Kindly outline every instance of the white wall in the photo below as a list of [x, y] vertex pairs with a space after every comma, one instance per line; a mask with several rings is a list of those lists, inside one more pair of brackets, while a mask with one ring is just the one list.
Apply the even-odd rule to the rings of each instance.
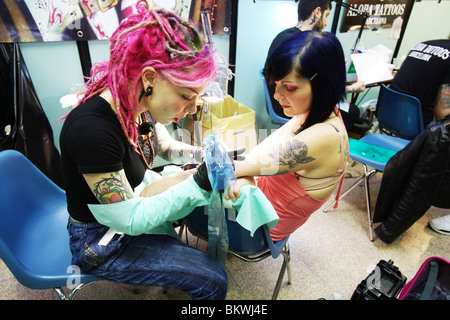
[[238, 22], [236, 64], [236, 72], [234, 98], [250, 108], [256, 111], [256, 122], [258, 128], [264, 128], [268, 129], [277, 127], [272, 125], [266, 111], [262, 80], [259, 74], [259, 70], [263, 67], [269, 47], [274, 37], [282, 30], [294, 26], [297, 22], [297, 4], [293, 1], [259, 1], [246, 0], [238, 2]]

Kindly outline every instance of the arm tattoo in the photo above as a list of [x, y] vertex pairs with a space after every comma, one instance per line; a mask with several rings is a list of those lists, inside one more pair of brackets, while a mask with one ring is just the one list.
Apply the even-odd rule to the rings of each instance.
[[162, 157], [164, 159], [168, 160], [168, 150], [165, 148], [163, 148], [163, 145], [161, 141], [159, 139], [158, 147], [159, 145], [159, 150], [158, 155]]
[[120, 172], [114, 172], [116, 173], [111, 173], [110, 177], [104, 178], [100, 181], [94, 184], [94, 194], [101, 204], [106, 204], [118, 202], [127, 200], [133, 198], [133, 191], [123, 183], [122, 179], [126, 178], [121, 176]]
[[172, 161], [174, 163], [183, 163], [189, 161], [189, 156], [186, 157], [185, 155], [189, 155], [189, 152], [184, 152], [186, 151], [180, 148], [174, 147], [172, 148], [170, 148], [170, 150], [168, 153], [168, 160]]
[[190, 151], [188, 148], [184, 148], [181, 146], [172, 146], [168, 147], [167, 145], [159, 144], [160, 148], [159, 149], [159, 156], [160, 156], [164, 159], [172, 162], [178, 164], [183, 164], [190, 161]]
[[446, 84], [442, 85], [442, 91], [440, 99], [441, 108], [445, 110], [450, 108], [450, 84]]
[[307, 145], [303, 142], [298, 140], [294, 140], [292, 141], [288, 141], [285, 147], [279, 146], [279, 153], [273, 152], [269, 154], [272, 159], [273, 164], [278, 165], [287, 165], [290, 169], [302, 164], [308, 163], [316, 159], [307, 155], [308, 149]]

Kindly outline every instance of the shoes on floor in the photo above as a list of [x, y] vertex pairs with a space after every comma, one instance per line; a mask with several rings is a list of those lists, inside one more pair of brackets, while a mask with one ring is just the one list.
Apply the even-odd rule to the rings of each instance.
[[441, 234], [450, 235], [450, 214], [448, 214], [448, 215], [436, 218], [429, 221], [429, 226], [435, 231]]

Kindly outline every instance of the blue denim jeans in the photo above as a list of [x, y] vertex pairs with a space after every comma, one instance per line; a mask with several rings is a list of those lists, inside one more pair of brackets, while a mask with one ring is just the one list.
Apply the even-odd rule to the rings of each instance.
[[190, 299], [200, 299], [221, 300], [226, 298], [228, 283], [227, 275], [223, 264], [207, 254], [189, 246], [177, 239], [167, 235], [145, 235], [133, 236], [116, 234], [106, 246], [99, 245], [100, 240], [109, 228], [96, 222], [88, 223], [79, 223], [69, 219], [68, 230], [70, 237], [70, 247], [72, 254], [72, 264], [78, 266], [87, 272], [112, 281], [139, 285], [160, 286], [180, 289], [188, 293]]

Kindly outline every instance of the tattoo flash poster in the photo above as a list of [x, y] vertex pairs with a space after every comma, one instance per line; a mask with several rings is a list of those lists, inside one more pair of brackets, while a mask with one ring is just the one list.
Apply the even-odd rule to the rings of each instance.
[[[124, 19], [135, 11], [136, 0], [0, 0], [0, 42], [35, 42], [108, 39], [120, 23]], [[208, 10], [211, 18], [211, 25], [213, 34], [229, 34], [231, 22], [231, 0], [147, 0], [150, 6], [168, 9], [176, 12], [183, 18], [201, 29], [201, 10]]]
[[[347, 0], [346, 3], [350, 6], [357, 10], [368, 13], [368, 17], [366, 21], [365, 27], [369, 29], [392, 28], [398, 28], [400, 23], [400, 28], [404, 19], [404, 15], [410, 10], [413, 0]], [[340, 28], [340, 32], [346, 32], [349, 30], [356, 30], [360, 29], [362, 21], [362, 16], [357, 13], [345, 8]]]

